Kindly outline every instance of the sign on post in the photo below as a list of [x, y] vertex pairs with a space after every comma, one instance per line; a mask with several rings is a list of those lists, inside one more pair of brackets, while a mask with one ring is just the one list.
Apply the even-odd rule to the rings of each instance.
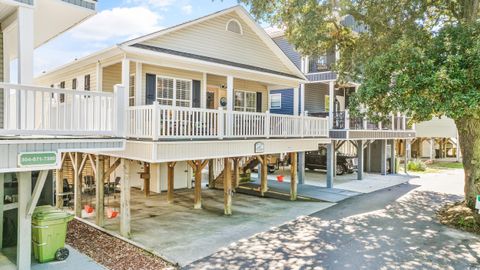
[[57, 165], [58, 163], [58, 157], [56, 152], [23, 152], [25, 153], [20, 153], [18, 156], [18, 166], [21, 167], [52, 167]]

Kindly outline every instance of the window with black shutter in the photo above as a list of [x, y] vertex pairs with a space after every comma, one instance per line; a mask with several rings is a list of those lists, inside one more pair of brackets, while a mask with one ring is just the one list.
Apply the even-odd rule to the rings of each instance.
[[[65, 94], [61, 93], [59, 95], [59, 101], [60, 103], [64, 103], [65, 101]], [[61, 89], [65, 89], [65, 81], [63, 81], [59, 84], [61, 85], [59, 86]]]

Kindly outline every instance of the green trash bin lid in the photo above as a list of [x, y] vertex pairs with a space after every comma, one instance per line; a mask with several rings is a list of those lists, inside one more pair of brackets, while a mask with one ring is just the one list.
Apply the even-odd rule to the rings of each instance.
[[73, 216], [72, 215], [54, 207], [50, 206], [38, 206], [34, 211], [32, 218], [35, 220], [42, 221], [46, 221], [62, 219], [66, 219], [70, 220]]

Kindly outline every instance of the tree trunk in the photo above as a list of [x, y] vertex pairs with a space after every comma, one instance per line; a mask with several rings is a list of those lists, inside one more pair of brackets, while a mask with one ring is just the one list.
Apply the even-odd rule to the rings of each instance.
[[[480, 194], [480, 118], [470, 117], [464, 117], [459, 119], [455, 120], [457, 126], [460, 142], [463, 160], [463, 163], [465, 175], [465, 184], [464, 188], [465, 196], [465, 200], [467, 204], [471, 209], [475, 209], [475, 204], [476, 196]], [[476, 214], [476, 220], [480, 222], [480, 215]]]

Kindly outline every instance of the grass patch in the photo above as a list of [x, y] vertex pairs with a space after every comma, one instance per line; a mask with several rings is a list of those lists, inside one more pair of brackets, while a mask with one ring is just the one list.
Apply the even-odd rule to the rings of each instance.
[[453, 204], [447, 204], [437, 212], [437, 217], [442, 224], [458, 229], [469, 232], [475, 233], [480, 235], [480, 221], [475, 219], [475, 211], [466, 206], [465, 202], [458, 202]]
[[407, 170], [417, 172], [422, 172], [426, 171], [427, 167], [425, 163], [420, 160], [411, 160], [413, 161], [409, 161], [407, 166]]
[[432, 164], [428, 166], [435, 168], [452, 169], [463, 169], [463, 163], [461, 162], [435, 162]]

